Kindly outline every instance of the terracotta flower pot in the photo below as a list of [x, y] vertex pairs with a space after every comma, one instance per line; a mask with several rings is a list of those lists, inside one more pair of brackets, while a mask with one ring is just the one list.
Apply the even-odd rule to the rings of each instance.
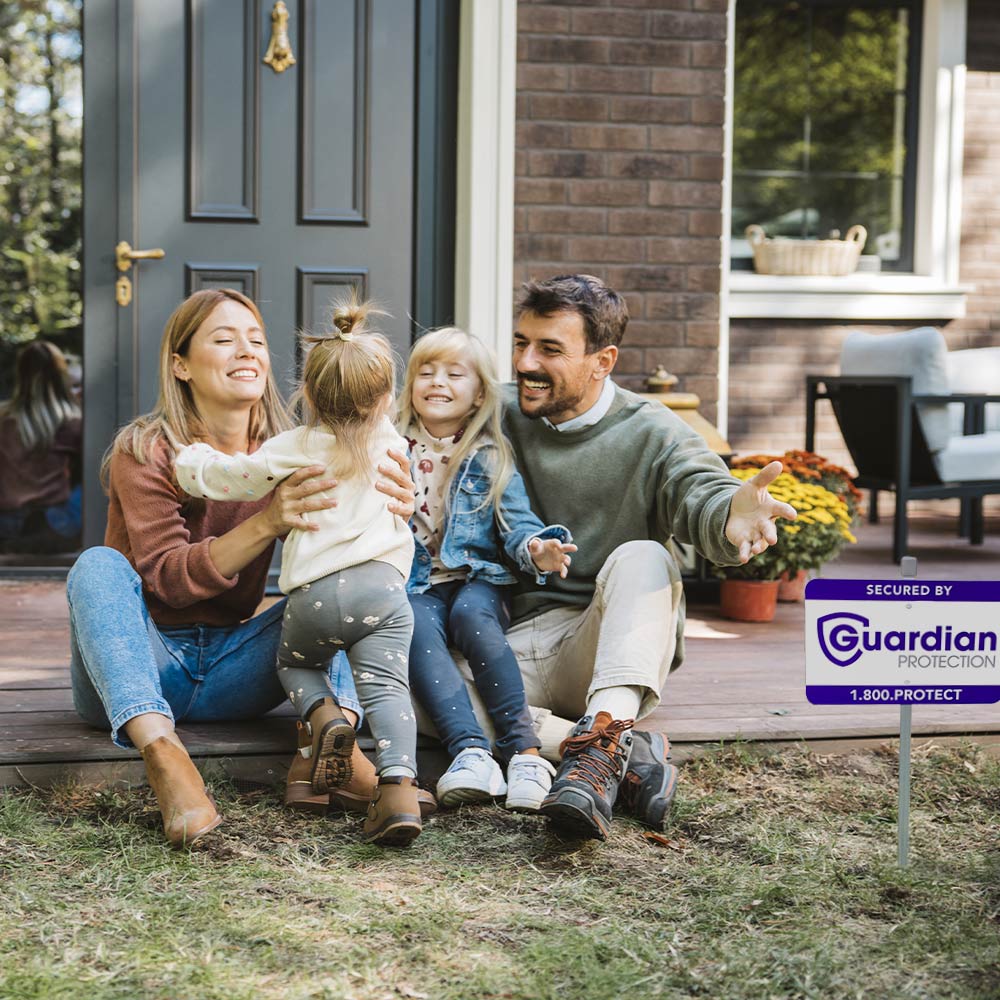
[[735, 579], [722, 579], [720, 590], [720, 612], [723, 617], [746, 622], [770, 622], [775, 616], [779, 583], [778, 580], [766, 581]]
[[805, 595], [805, 588], [809, 578], [808, 571], [801, 569], [794, 573], [787, 571], [780, 578], [777, 598], [778, 602], [803, 602]]

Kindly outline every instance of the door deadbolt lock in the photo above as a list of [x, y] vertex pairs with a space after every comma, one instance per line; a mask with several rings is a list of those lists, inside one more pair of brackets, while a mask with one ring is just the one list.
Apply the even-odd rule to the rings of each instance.
[[131, 303], [132, 297], [132, 281], [125, 275], [121, 275], [116, 282], [115, 287], [115, 295], [117, 304], [121, 307], [126, 307]]
[[133, 288], [131, 280], [126, 274], [131, 268], [134, 261], [148, 259], [162, 259], [165, 255], [164, 250], [159, 248], [147, 250], [134, 250], [128, 242], [123, 240], [118, 243], [115, 248], [115, 262], [117, 270], [121, 273], [115, 285], [115, 296], [117, 304], [121, 307], [127, 307], [132, 302]]

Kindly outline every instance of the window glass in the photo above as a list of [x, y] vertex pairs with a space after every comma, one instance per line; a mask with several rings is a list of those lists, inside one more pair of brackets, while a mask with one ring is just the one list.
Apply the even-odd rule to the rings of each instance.
[[733, 147], [732, 241], [734, 264], [748, 266], [751, 253], [743, 232], [749, 224], [760, 224], [769, 236], [824, 238], [861, 223], [869, 233], [864, 253], [878, 255], [885, 270], [912, 269], [913, 195], [916, 162], [917, 84], [919, 4], [913, 0], [852, 0], [737, 0], [736, 15]]

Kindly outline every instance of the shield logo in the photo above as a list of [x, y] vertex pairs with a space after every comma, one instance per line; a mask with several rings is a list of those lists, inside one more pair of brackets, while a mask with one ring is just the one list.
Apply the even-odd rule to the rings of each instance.
[[863, 653], [859, 626], [866, 627], [870, 624], [869, 619], [857, 614], [845, 612], [836, 612], [820, 617], [817, 622], [818, 639], [823, 653], [829, 661], [840, 667], [846, 667], [857, 661]]

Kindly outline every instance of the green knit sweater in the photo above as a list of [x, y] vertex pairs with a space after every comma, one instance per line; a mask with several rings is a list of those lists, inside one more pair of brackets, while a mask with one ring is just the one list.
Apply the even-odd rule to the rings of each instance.
[[738, 564], [738, 550], [725, 538], [724, 530], [733, 493], [740, 486], [717, 455], [709, 450], [700, 436], [662, 404], [652, 403], [617, 386], [610, 411], [596, 424], [578, 431], [558, 432], [539, 419], [529, 420], [521, 414], [516, 401], [516, 386], [505, 386], [505, 424], [535, 513], [544, 523], [568, 526], [580, 550], [574, 554], [567, 579], [549, 573], [545, 586], [520, 573], [512, 615], [515, 624], [558, 606], [586, 606], [594, 595], [596, 575], [613, 550], [628, 541], [649, 539], [665, 543], [671, 538], [691, 544], [713, 563]]

